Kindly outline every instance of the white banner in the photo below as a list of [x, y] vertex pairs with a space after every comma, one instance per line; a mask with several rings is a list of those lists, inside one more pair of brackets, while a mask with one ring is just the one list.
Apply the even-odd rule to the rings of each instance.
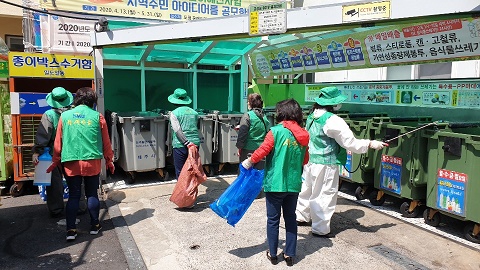
[[[43, 21], [41, 25], [42, 29], [42, 42], [44, 44], [44, 52], [47, 51], [50, 53], [58, 52], [65, 53], [65, 52], [79, 54], [89, 54], [94, 50], [91, 46], [91, 34], [94, 30], [94, 21], [86, 20], [81, 20], [55, 16], [48, 16], [49, 18], [47, 26]], [[48, 29], [50, 33], [49, 32], [48, 39], [44, 33], [44, 27]]]

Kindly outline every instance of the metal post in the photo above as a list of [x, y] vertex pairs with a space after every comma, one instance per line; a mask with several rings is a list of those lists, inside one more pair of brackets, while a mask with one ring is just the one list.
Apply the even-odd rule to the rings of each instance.
[[145, 62], [143, 59], [140, 63], [141, 71], [141, 80], [140, 78], [141, 84], [141, 111], [146, 111], [146, 101], [145, 90]]
[[[102, 49], [94, 49], [95, 75], [95, 88], [97, 95], [97, 111], [104, 115], [105, 114], [104, 95], [104, 85], [103, 54]], [[105, 160], [101, 158], [102, 167], [101, 165], [100, 179], [106, 179], [106, 171]]]
[[197, 109], [198, 105], [198, 79], [197, 64], [193, 64], [192, 68], [193, 70], [192, 82], [193, 100], [193, 109]]
[[228, 104], [228, 111], [232, 111], [233, 109], [233, 77], [234, 65], [232, 65], [228, 67], [229, 73], [229, 79]]
[[246, 112], [247, 110], [247, 106], [248, 86], [248, 75], [249, 67], [248, 62], [247, 55], [243, 55], [241, 59], [241, 71], [240, 78], [241, 76], [240, 83], [241, 81], [240, 102], [240, 112]]

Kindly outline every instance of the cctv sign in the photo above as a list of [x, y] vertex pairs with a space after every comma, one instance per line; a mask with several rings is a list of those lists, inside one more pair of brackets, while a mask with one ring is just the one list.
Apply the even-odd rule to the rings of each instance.
[[91, 41], [91, 34], [94, 30], [94, 21], [88, 20], [81, 20], [62, 17], [54, 16], [49, 16], [49, 28], [50, 32], [49, 49], [49, 53], [58, 52], [62, 53], [66, 52], [86, 54], [92, 52]]
[[351, 5], [346, 5], [342, 6], [342, 20], [344, 23], [360, 21], [366, 21], [384, 19], [389, 19], [391, 14], [390, 1], [384, 1], [380, 2], [374, 2], [361, 4]]

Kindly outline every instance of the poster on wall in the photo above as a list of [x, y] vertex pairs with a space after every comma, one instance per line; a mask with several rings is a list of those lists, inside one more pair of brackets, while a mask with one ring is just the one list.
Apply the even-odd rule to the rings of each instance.
[[451, 80], [447, 81], [411, 82], [379, 83], [370, 83], [366, 82], [358, 83], [309, 84], [305, 85], [305, 102], [314, 102], [314, 99], [319, 96], [322, 88], [328, 86], [336, 86], [342, 93], [348, 97], [345, 102], [350, 103], [385, 104], [391, 105], [414, 106], [428, 106], [448, 108], [473, 108], [480, 109], [480, 81], [457, 81]]
[[56, 52], [63, 52], [85, 54], [90, 54], [93, 50], [90, 45], [91, 39], [91, 34], [94, 30], [94, 21], [90, 20], [82, 20], [49, 15], [42, 23], [42, 42], [44, 50], [42, 51], [51, 53]]
[[480, 59], [480, 18], [461, 18], [428, 22], [424, 23], [406, 24], [355, 29], [356, 31], [345, 30], [342, 36], [342, 30], [338, 32], [339, 36], [331, 37], [313, 36], [303, 42], [296, 41], [290, 47], [287, 42], [284, 47], [277, 47], [269, 46], [255, 50], [250, 56], [253, 72], [256, 77], [265, 77], [286, 74], [380, 67], [395, 65], [408, 65], [422, 63], [473, 59]]
[[67, 11], [85, 13], [98, 15], [149, 19], [171, 21], [183, 21], [236, 15], [243, 14], [248, 14], [248, 9], [249, 5], [270, 2], [272, 0], [211, 0], [207, 1], [197, 0], [40, 0], [41, 7], [50, 10]]

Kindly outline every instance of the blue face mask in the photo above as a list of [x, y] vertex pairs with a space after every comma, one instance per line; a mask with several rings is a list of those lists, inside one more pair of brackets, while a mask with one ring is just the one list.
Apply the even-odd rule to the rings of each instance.
[[333, 108], [334, 111], [339, 111], [341, 109], [342, 105], [343, 104], [340, 104], [333, 106]]

